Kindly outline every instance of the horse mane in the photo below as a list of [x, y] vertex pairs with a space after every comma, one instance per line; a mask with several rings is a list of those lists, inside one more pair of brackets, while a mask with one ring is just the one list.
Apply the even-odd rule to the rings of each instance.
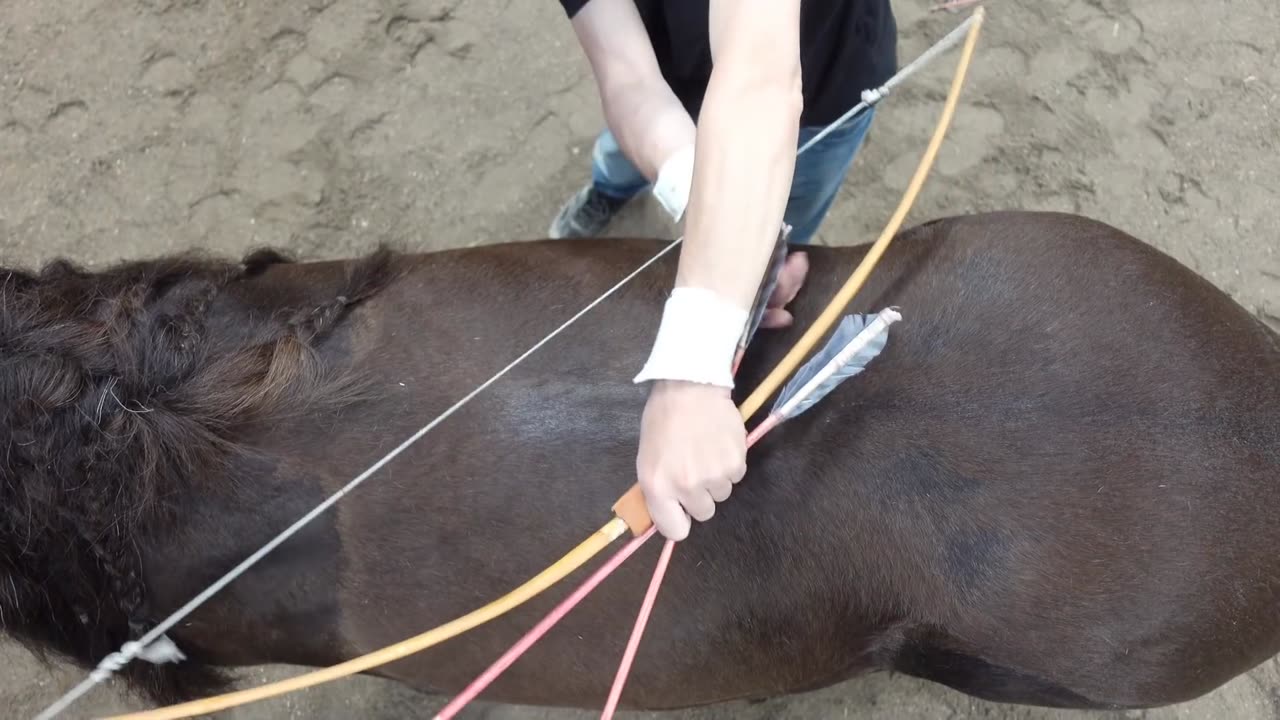
[[[242, 442], [250, 428], [323, 406], [344, 407], [362, 398], [362, 379], [350, 369], [327, 367], [316, 350], [351, 308], [392, 281], [392, 254], [384, 247], [354, 264], [327, 300], [298, 307], [249, 308], [231, 289], [290, 259], [272, 250], [257, 251], [238, 263], [189, 255], [122, 264], [94, 273], [64, 261], [54, 261], [35, 273], [0, 268], [0, 554], [0, 627], [45, 661], [50, 650], [86, 668], [153, 625], [139, 558], [140, 540], [175, 520], [182, 487], [217, 480], [228, 464], [251, 450]], [[225, 677], [196, 661], [159, 666], [136, 661], [122, 671], [131, 688], [162, 704], [216, 691], [225, 686]]]

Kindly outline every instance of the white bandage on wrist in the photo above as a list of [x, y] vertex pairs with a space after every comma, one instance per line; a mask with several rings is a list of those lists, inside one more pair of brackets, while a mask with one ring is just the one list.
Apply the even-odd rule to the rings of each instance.
[[700, 288], [683, 287], [674, 289], [666, 304], [651, 354], [646, 364], [634, 381], [639, 383], [651, 380], [677, 380], [733, 388], [732, 366], [739, 339], [748, 320], [749, 312], [734, 305], [712, 291]]
[[690, 144], [677, 151], [665, 161], [659, 169], [657, 178], [651, 190], [652, 194], [668, 213], [675, 222], [679, 222], [685, 211], [691, 190], [695, 151], [694, 145]]

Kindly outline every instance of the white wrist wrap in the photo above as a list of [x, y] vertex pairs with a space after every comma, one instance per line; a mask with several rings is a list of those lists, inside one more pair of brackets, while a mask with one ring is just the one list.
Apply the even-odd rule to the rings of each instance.
[[732, 366], [738, 342], [750, 314], [707, 289], [682, 287], [674, 289], [665, 305], [663, 315], [650, 357], [634, 382], [639, 383], [651, 380], [677, 380], [733, 388]]
[[658, 176], [651, 190], [652, 194], [675, 221], [679, 222], [686, 208], [691, 190], [695, 151], [694, 145], [690, 144], [677, 151], [665, 161], [659, 169]]

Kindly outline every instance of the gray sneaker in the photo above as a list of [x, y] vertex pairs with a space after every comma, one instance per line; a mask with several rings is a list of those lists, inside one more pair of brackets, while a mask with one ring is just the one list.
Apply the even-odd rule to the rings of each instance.
[[551, 239], [600, 236], [620, 209], [627, 203], [627, 199], [613, 198], [598, 191], [589, 182], [585, 187], [578, 191], [561, 209], [548, 230]]

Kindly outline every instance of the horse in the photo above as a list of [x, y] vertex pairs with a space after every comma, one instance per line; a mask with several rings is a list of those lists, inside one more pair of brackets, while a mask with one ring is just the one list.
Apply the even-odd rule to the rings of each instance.
[[[848, 311], [901, 310], [882, 355], [806, 414], [780, 426], [750, 451], [747, 474], [730, 499], [678, 546], [621, 705], [655, 711], [790, 696], [874, 672], [903, 672], [988, 701], [1079, 710], [1149, 708], [1198, 698], [1280, 651], [1280, 337], [1223, 292], [1165, 253], [1105, 222], [1065, 213], [1005, 211], [934, 219], [900, 232]], [[64, 657], [84, 668], [145, 631], [656, 253], [663, 239], [522, 240], [421, 254], [382, 248], [354, 259], [302, 262], [262, 249], [237, 262], [191, 254], [118, 264], [94, 273], [61, 260], [36, 271], [0, 270], [0, 606], [4, 631], [45, 657]], [[228, 668], [268, 663], [328, 666], [423, 631], [495, 598], [548, 564], [607, 520], [611, 503], [634, 482], [638, 422], [647, 389], [631, 382], [650, 344], [677, 262], [670, 252], [468, 404], [169, 632], [185, 661], [126, 666], [127, 685], [155, 704], [217, 692]], [[659, 547], [651, 542], [491, 686], [484, 700], [540, 706], [600, 707]], [[458, 638], [375, 671], [429, 694], [457, 693], [565, 594], [559, 587]], [[738, 373], [738, 402], [775, 366], [868, 248], [812, 246], [808, 284], [791, 306], [797, 323], [757, 335]]]

